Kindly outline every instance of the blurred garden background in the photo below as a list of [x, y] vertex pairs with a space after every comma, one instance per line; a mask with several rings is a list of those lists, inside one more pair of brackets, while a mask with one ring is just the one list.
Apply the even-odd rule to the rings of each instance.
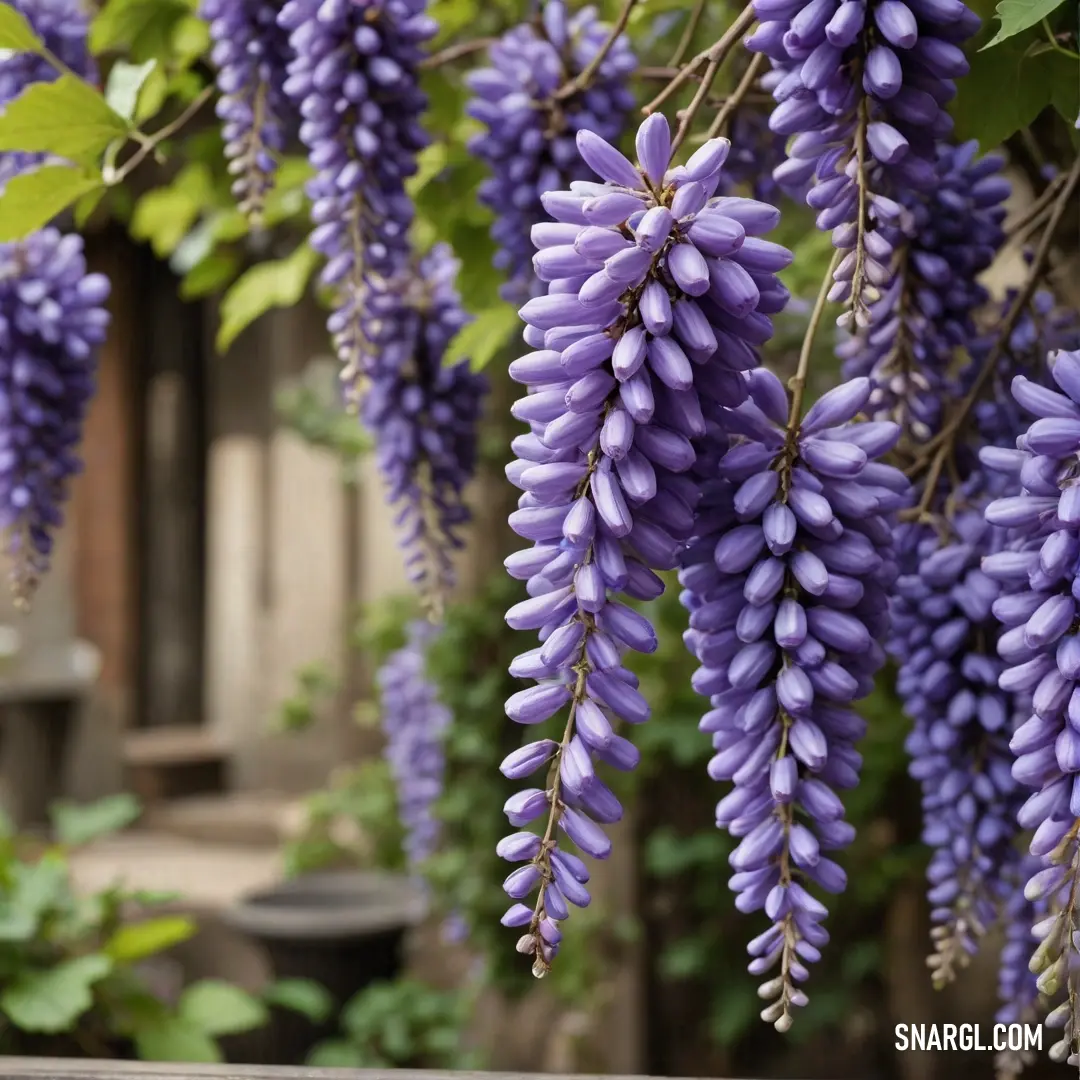
[[[521, 685], [506, 672], [517, 647], [502, 615], [523, 594], [500, 564], [517, 543], [504, 522], [517, 494], [502, 477], [514, 433], [507, 365], [519, 351], [516, 311], [500, 301], [487, 212], [475, 199], [484, 168], [467, 150], [462, 75], [452, 64], [427, 73], [434, 140], [411, 183], [421, 241], [448, 240], [461, 260], [463, 302], [477, 318], [454, 347], [484, 367], [491, 384], [459, 587], [425, 669], [450, 713], [438, 850], [417, 875], [405, 862], [397, 793], [385, 758], [376, 673], [417, 617], [368, 443], [356, 420], [343, 413], [322, 310], [309, 284], [316, 256], [297, 242], [306, 225], [303, 157], [287, 158], [267, 210], [268, 231], [251, 235], [231, 203], [214, 116], [199, 113], [166, 157], [108, 193], [84, 223], [91, 266], [110, 275], [112, 324], [84, 440], [85, 467], [50, 572], [28, 615], [0, 609], [0, 1053], [170, 1060], [845, 1080], [931, 1080], [991, 1076], [992, 1054], [896, 1053], [895, 1024], [981, 1022], [988, 1031], [996, 1006], [996, 938], [945, 992], [933, 991], [925, 961], [930, 945], [917, 786], [906, 774], [906, 724], [885, 678], [861, 708], [869, 723], [862, 783], [845, 801], [859, 837], [843, 857], [850, 884], [828, 915], [832, 944], [814, 972], [811, 1001], [787, 1037], [762, 1024], [744, 949], [757, 923], [735, 912], [727, 883], [730, 840], [712, 826], [718, 790], [704, 772], [712, 747], [701, 733], [677, 585], [648, 606], [661, 649], [632, 662], [654, 714], [635, 734], [643, 765], [616, 789], [628, 812], [613, 830], [614, 857], [596, 870], [593, 904], [568, 922], [559, 964], [539, 983], [501, 925], [503, 803], [515, 788], [497, 767], [522, 738], [502, 704]], [[148, 86], [162, 107], [178, 110], [205, 82], [206, 27], [187, 0], [107, 0], [94, 21], [95, 50], [160, 61]], [[963, 83], [955, 110], [961, 132], [1009, 142], [1014, 221], [1046, 185], [1046, 150], [1070, 152], [1069, 132], [1043, 100], [1016, 123], [980, 112], [989, 84], [977, 71]], [[812, 298], [832, 251], [807, 210], [787, 204], [775, 239], [798, 252], [785, 281], [795, 297], [766, 356], [777, 373], [792, 371]], [[521, 16], [516, 0], [434, 0], [444, 45], [497, 33]], [[660, 54], [675, 48], [688, 26], [684, 0], [648, 0], [630, 18], [634, 42]], [[1023, 275], [1023, 245], [1011, 244], [987, 278], [997, 299]], [[810, 393], [835, 379], [833, 342], [819, 334]], [[733, 13], [710, 3], [694, 32], [707, 44]], [[1076, 293], [1077, 244], [1062, 253], [1055, 275]], [[1029, 1069], [1034, 1079], [1058, 1068], [1041, 1059]]]

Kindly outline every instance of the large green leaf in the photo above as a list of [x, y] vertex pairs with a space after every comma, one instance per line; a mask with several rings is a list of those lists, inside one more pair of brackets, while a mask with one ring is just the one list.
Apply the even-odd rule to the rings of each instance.
[[445, 354], [444, 363], [450, 365], [469, 358], [471, 368], [476, 371], [482, 370], [504, 345], [521, 331], [522, 324], [516, 309], [508, 303], [501, 303], [480, 312], [474, 320], [461, 329], [450, 343]]
[[220, 310], [221, 323], [216, 342], [219, 351], [225, 352], [240, 333], [267, 311], [275, 307], [291, 307], [300, 301], [318, 261], [318, 255], [307, 243], [303, 243], [290, 255], [283, 259], [261, 263], [246, 271], [232, 286], [222, 299]]
[[148, 240], [156, 256], [162, 259], [170, 258], [190, 231], [201, 214], [214, 203], [214, 180], [210, 169], [204, 162], [194, 161], [181, 170], [170, 184], [150, 191], [141, 197], [136, 205], [130, 225], [130, 233], [135, 240]]
[[[993, 49], [976, 52], [970, 56], [971, 70], [966, 77], [957, 81], [957, 97], [949, 108], [956, 122], [956, 137], [961, 140], [977, 139], [983, 152], [993, 150], [1016, 132], [1030, 124], [1051, 104], [1064, 113], [1079, 82], [1076, 63], [1059, 52], [1049, 51], [1034, 55], [1030, 52], [1042, 37], [1039, 28], [1032, 28], [1009, 38]], [[1075, 110], [1069, 120], [1075, 123]]]
[[1058, 8], [1065, 0], [1000, 0], [995, 13], [1000, 21], [999, 29], [993, 38], [981, 48], [986, 50], [1036, 25]]
[[292, 978], [284, 978], [271, 983], [262, 991], [262, 997], [265, 1002], [300, 1013], [316, 1024], [321, 1024], [330, 1018], [334, 1007], [334, 1000], [328, 990], [320, 984], [310, 979]]
[[111, 972], [113, 962], [102, 954], [92, 954], [65, 961], [48, 970], [27, 969], [20, 972], [0, 994], [0, 1009], [16, 1027], [28, 1032], [55, 1033], [69, 1029], [93, 1004], [92, 986]]
[[69, 160], [86, 161], [101, 154], [111, 142], [128, 134], [128, 122], [113, 110], [98, 91], [85, 82], [71, 75], [64, 75], [53, 82], [34, 83], [7, 105], [0, 117], [0, 150], [50, 153]]
[[70, 846], [79, 846], [128, 826], [138, 819], [141, 809], [138, 799], [127, 792], [86, 804], [59, 801], [50, 808], [50, 814], [56, 835], [60, 843]]
[[9, 242], [23, 239], [43, 226], [86, 194], [103, 186], [100, 177], [87, 175], [79, 170], [64, 166], [43, 166], [14, 177], [6, 183], [0, 196], [0, 242]]
[[7, 3], [1, 3], [0, 8], [0, 49], [8, 49], [23, 52], [41, 53], [42, 43], [25, 17]]
[[132, 1035], [138, 1057], [144, 1061], [165, 1062], [220, 1063], [224, 1058], [216, 1041], [191, 1022], [180, 1017], [166, 1016], [154, 1018], [140, 1025]]
[[152, 59], [140, 64], [131, 64], [122, 60], [117, 60], [110, 70], [105, 92], [106, 103], [120, 116], [129, 122], [134, 119], [141, 91], [148, 78], [157, 67], [157, 61]]
[[262, 1026], [269, 1020], [269, 1012], [262, 1001], [236, 986], [219, 980], [205, 979], [193, 984], [185, 990], [180, 1000], [178, 1011], [179, 1017], [207, 1035], [216, 1036], [238, 1033]]
[[197, 926], [192, 919], [182, 916], [165, 916], [122, 926], [102, 946], [104, 952], [118, 962], [134, 962], [155, 954], [191, 938], [197, 931]]

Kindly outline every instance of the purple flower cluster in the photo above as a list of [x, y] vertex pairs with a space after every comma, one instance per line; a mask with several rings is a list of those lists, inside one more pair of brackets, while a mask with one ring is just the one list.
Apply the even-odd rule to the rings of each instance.
[[10, 578], [16, 601], [25, 605], [49, 563], [53, 532], [60, 524], [68, 480], [81, 469], [77, 453], [85, 411], [94, 391], [97, 348], [104, 339], [109, 316], [103, 306], [109, 294], [109, 283], [102, 275], [87, 273], [81, 238], [48, 227], [19, 242], [0, 245], [0, 526], [5, 532], [5, 549], [12, 562]]
[[980, 569], [981, 558], [1003, 547], [1004, 531], [988, 525], [979, 509], [967, 509], [951, 518], [952, 540], [944, 544], [934, 530], [915, 524], [904, 527], [915, 543], [908, 572], [898, 577], [892, 602], [893, 636], [890, 645], [901, 661], [895, 688], [913, 725], [905, 745], [911, 757], [910, 773], [922, 785], [923, 839], [932, 852], [928, 875], [935, 952], [928, 960], [937, 986], [950, 982], [976, 951], [978, 940], [997, 918], [999, 903], [1018, 867], [1016, 814], [1025, 796], [1012, 776], [1009, 740], [1024, 704], [997, 686], [1004, 665], [996, 654], [997, 623], [991, 611], [1001, 586]]
[[924, 442], [940, 430], [943, 403], [950, 397], [963, 393], [964, 373], [955, 372], [955, 350], [971, 347], [978, 336], [973, 315], [989, 298], [977, 278], [990, 264], [1003, 241], [1004, 201], [1011, 187], [1000, 174], [1002, 163], [999, 157], [976, 158], [977, 143], [971, 142], [958, 146], [940, 144], [936, 153], [937, 184], [929, 191], [907, 191], [899, 198], [910, 219], [908, 239], [889, 230], [889, 242], [902, 249], [896, 275], [871, 308], [871, 328], [844, 341], [838, 350], [846, 377], [868, 375], [876, 386], [871, 400], [875, 417], [897, 419], [911, 443]]
[[605, 57], [587, 88], [557, 101], [555, 93], [583, 71], [598, 54], [611, 29], [597, 20], [595, 9], [588, 6], [569, 18], [563, 0], [546, 0], [540, 20], [510, 29], [489, 51], [491, 66], [472, 71], [465, 80], [475, 96], [466, 108], [487, 129], [470, 140], [470, 150], [488, 165], [493, 174], [480, 185], [479, 198], [495, 215], [491, 235], [498, 247], [495, 263], [509, 278], [502, 292], [508, 298], [520, 303], [538, 291], [531, 269], [530, 228], [545, 217], [540, 197], [546, 192], [564, 189], [593, 175], [576, 150], [575, 133], [588, 129], [608, 141], [617, 141], [634, 101], [625, 81], [636, 63], [625, 37], [620, 37]]
[[363, 331], [371, 347], [363, 373], [367, 389], [361, 405], [361, 418], [376, 437], [376, 462], [386, 486], [388, 501], [399, 508], [395, 520], [406, 555], [406, 568], [411, 581], [436, 602], [453, 581], [451, 552], [462, 545], [457, 531], [469, 518], [462, 492], [475, 471], [477, 448], [476, 428], [487, 384], [483, 376], [470, 371], [468, 360], [444, 366], [443, 359], [448, 343], [467, 320], [454, 284], [459, 264], [447, 246], [439, 244], [413, 266], [393, 277], [385, 288], [367, 287]]
[[312, 246], [328, 260], [319, 280], [337, 293], [337, 302], [328, 324], [341, 362], [346, 386], [352, 388], [362, 374], [364, 343], [362, 330], [365, 276], [377, 275], [384, 281], [403, 268], [408, 258], [408, 232], [414, 213], [404, 182], [416, 169], [416, 155], [429, 141], [418, 121], [428, 102], [416, 79], [423, 45], [436, 30], [435, 22], [424, 12], [424, 0], [285, 0], [277, 20], [288, 33], [292, 55], [283, 89], [301, 118], [299, 133], [316, 174], [306, 188], [312, 201]]
[[209, 22], [212, 43], [211, 60], [217, 72], [217, 83], [220, 94], [216, 111], [222, 122], [229, 173], [235, 177], [231, 189], [241, 211], [257, 224], [267, 195], [272, 188], [280, 154], [284, 152], [289, 131], [296, 126], [292, 121], [293, 107], [283, 90], [290, 53], [288, 36], [277, 20], [281, 5], [270, 0], [203, 0], [199, 14]]
[[[1018, 373], [1039, 382], [1046, 377], [1048, 356], [1059, 351], [1080, 351], [1080, 318], [1076, 311], [1059, 306], [1053, 294], [1047, 290], [1038, 290], [1016, 323], [984, 396], [973, 408], [975, 424], [982, 440], [993, 445], [1013, 445], [1016, 435], [1026, 427], [1023, 409], [1015, 402], [1010, 391], [1011, 381]], [[970, 346], [972, 362], [966, 374], [969, 379], [987, 360], [994, 338], [993, 328], [1004, 318], [1014, 303], [1016, 292], [1010, 289], [992, 316], [990, 331], [975, 339]]]
[[777, 104], [769, 123], [775, 133], [792, 137], [788, 160], [776, 170], [776, 180], [786, 185], [813, 183], [806, 201], [818, 214], [818, 227], [832, 233], [834, 247], [846, 253], [836, 271], [831, 299], [852, 303], [840, 325], [869, 326], [869, 307], [891, 281], [895, 229], [906, 224], [899, 196], [906, 190], [930, 191], [938, 181], [937, 141], [949, 136], [953, 125], [944, 107], [955, 93], [954, 80], [969, 70], [961, 44], [977, 30], [980, 20], [958, 0], [753, 0], [760, 25], [747, 41], [748, 49], [767, 55], [782, 75], [772, 89]]
[[826, 853], [845, 847], [855, 835], [836, 792], [856, 786], [861, 759], [854, 746], [866, 727], [851, 705], [872, 691], [875, 673], [886, 660], [882, 643], [888, 630], [887, 591], [897, 575], [893, 547], [894, 512], [907, 501], [908, 483], [899, 471], [875, 460], [892, 448], [900, 432], [892, 422], [852, 423], [868, 402], [872, 385], [862, 377], [828, 392], [798, 421], [781, 381], [763, 368], [748, 375], [749, 400], [724, 418], [733, 441], [702, 493], [695, 535], [683, 558], [681, 600], [691, 613], [685, 643], [701, 663], [692, 686], [712, 703], [699, 726], [712, 736], [715, 755], [707, 767], [711, 778], [735, 785], [716, 807], [716, 824], [740, 840], [729, 860], [734, 873], [729, 883], [741, 912], [765, 911], [771, 925], [749, 944], [751, 974], [764, 976], [779, 965], [780, 972], [763, 983], [758, 994], [769, 1002], [761, 1017], [782, 1032], [792, 1025], [792, 1007], [807, 1003], [801, 984], [829, 937], [821, 923], [828, 912], [807, 886], [838, 894], [846, 887], [846, 874]]
[[432, 809], [442, 792], [445, 767], [444, 736], [452, 720], [452, 713], [438, 698], [437, 689], [426, 676], [426, 648], [440, 630], [428, 621], [417, 621], [409, 626], [407, 644], [389, 656], [376, 675], [382, 728], [386, 740], [384, 754], [396, 786], [398, 814], [405, 831], [405, 854], [411, 871], [417, 874], [423, 862], [436, 851], [441, 826]]
[[708, 141], [682, 166], [672, 168], [668, 121], [654, 113], [636, 132], [638, 167], [593, 132], [578, 132], [577, 145], [583, 159], [605, 182], [544, 193], [543, 206], [555, 220], [533, 226], [534, 269], [549, 291], [524, 305], [525, 342], [535, 350], [512, 363], [509, 374], [529, 390], [512, 410], [531, 430], [515, 439], [507, 476], [524, 492], [509, 524], [533, 546], [506, 559], [511, 576], [527, 582], [528, 598], [506, 613], [512, 629], [538, 631], [540, 644], [515, 659], [510, 673], [538, 683], [508, 699], [506, 712], [517, 723], [536, 726], [569, 708], [559, 734], [530, 742], [505, 758], [503, 774], [517, 780], [547, 768], [547, 781], [512, 797], [504, 807], [511, 824], [520, 830], [543, 819], [542, 834], [518, 831], [499, 843], [499, 855], [519, 864], [503, 886], [514, 902], [502, 921], [523, 930], [517, 949], [533, 958], [534, 975], [545, 975], [557, 951], [569, 905], [588, 904], [588, 871], [563, 838], [594, 859], [608, 856], [611, 845], [601, 826], [621, 818], [621, 804], [597, 773], [597, 762], [632, 770], [640, 757], [634, 745], [613, 730], [619, 720], [633, 725], [647, 720], [650, 709], [622, 660], [625, 651], [652, 652], [658, 643], [649, 621], [616, 597], [652, 600], [664, 590], [656, 571], [674, 569], [694, 524], [696, 440], [705, 435], [716, 413], [745, 399], [743, 371], [758, 365], [756, 347], [773, 333], [768, 314], [781, 310], [788, 295], [774, 275], [790, 262], [790, 252], [759, 237], [777, 224], [778, 211], [754, 200], [714, 196], [730, 145], [724, 138]]
[[[1025, 893], [1030, 900], [1065, 895], [1036, 929], [1040, 942], [1030, 962], [1041, 992], [1049, 996], [1075, 976], [1078, 930], [1076, 897], [1080, 858], [1080, 727], [1075, 716], [1080, 665], [1080, 638], [1077, 634], [1078, 560], [1080, 556], [1080, 352], [1061, 352], [1050, 358], [1050, 372], [1057, 391], [1018, 375], [1012, 383], [1015, 400], [1037, 418], [1017, 441], [1017, 450], [987, 448], [981, 455], [984, 464], [1018, 481], [1019, 492], [994, 501], [986, 509], [986, 521], [1011, 531], [1008, 548], [983, 560], [984, 573], [1002, 584], [1003, 593], [992, 608], [1002, 627], [997, 649], [1006, 666], [998, 682], [1002, 690], [1030, 697], [1031, 715], [1011, 736], [1014, 779], [1035, 791], [1019, 811], [1019, 826], [1034, 830], [1029, 851], [1045, 864], [1029, 881]], [[1076, 1064], [1076, 1019], [1067, 1006], [1054, 1012], [1048, 1023], [1065, 1027], [1064, 1038], [1051, 1049], [1051, 1056]]]

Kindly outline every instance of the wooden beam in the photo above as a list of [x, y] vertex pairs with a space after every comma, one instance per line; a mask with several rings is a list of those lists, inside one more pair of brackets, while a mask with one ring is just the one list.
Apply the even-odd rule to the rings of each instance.
[[[183, 1064], [97, 1060], [0, 1057], [0, 1080], [112, 1080], [118, 1078], [145, 1080], [302, 1080], [401, 1080], [535, 1080], [550, 1080], [550, 1074], [477, 1072], [394, 1069], [387, 1070]], [[643, 1077], [606, 1076], [603, 1080], [649, 1080]], [[567, 1074], [560, 1080], [588, 1080], [587, 1074]]]

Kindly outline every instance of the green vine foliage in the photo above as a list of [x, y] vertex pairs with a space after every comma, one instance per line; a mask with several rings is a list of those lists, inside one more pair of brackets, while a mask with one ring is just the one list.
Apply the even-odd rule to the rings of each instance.
[[189, 916], [160, 910], [179, 898], [170, 894], [128, 890], [118, 885], [86, 896], [74, 891], [69, 860], [74, 850], [132, 824], [140, 814], [139, 803], [126, 793], [86, 805], [59, 802], [50, 810], [55, 843], [20, 834], [0, 815], [0, 1054], [106, 1057], [131, 1056], [153, 1061], [222, 1062], [221, 1038], [258, 1029], [269, 1023], [271, 1003], [316, 1018], [325, 1008], [325, 990], [302, 979], [271, 983], [259, 997], [220, 980], [206, 979], [191, 983], [174, 1002], [155, 992], [146, 963], [196, 934], [197, 926]]

